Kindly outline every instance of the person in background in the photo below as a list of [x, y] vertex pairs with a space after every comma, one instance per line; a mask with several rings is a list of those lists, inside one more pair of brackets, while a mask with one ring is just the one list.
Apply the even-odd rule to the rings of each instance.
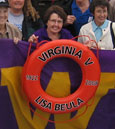
[[0, 40], [2, 38], [9, 39], [13, 39], [16, 44], [19, 40], [23, 39], [22, 38], [22, 35], [18, 28], [10, 23], [8, 21], [7, 23], [8, 17], [8, 8], [9, 6], [8, 1], [4, 0], [0, 0]]
[[[97, 42], [100, 49], [105, 49], [110, 50], [114, 48], [114, 43], [112, 39], [111, 29], [110, 27], [111, 21], [107, 20], [109, 8], [109, 4], [108, 0], [93, 0], [90, 6], [90, 10], [92, 13], [94, 17], [94, 20], [92, 22], [88, 23], [81, 28], [80, 31], [79, 35], [88, 35], [91, 39], [96, 41]], [[91, 48], [95, 48], [95, 44], [89, 41], [87, 41], [87, 37], [79, 37], [78, 40], [79, 42], [83, 43], [87, 46]]]
[[60, 39], [69, 39], [73, 38], [73, 37], [69, 31], [65, 29], [63, 29], [63, 27], [66, 22], [67, 16], [63, 9], [64, 8], [60, 8], [62, 7], [56, 5], [52, 5], [46, 12], [44, 16], [44, 22], [46, 26], [44, 28], [40, 29], [33, 34], [29, 39], [28, 41], [31, 42], [37, 42], [36, 40], [37, 40], [38, 37], [38, 41], [39, 42], [45, 40], [50, 41]]
[[22, 32], [23, 37], [22, 39], [26, 41], [27, 41], [30, 36], [31, 35], [38, 29], [44, 26], [42, 21], [39, 15], [36, 11], [34, 7], [32, 5], [31, 0], [7, 0], [9, 1], [10, 9], [9, 7], [8, 20], [9, 22], [17, 26]]
[[57, 5], [63, 8], [67, 15], [70, 14], [71, 10], [70, 6], [71, 6], [73, 0], [31, 0], [32, 2], [33, 7], [38, 11], [42, 19], [44, 18], [45, 13], [47, 9], [53, 5]]
[[13, 24], [17, 26], [21, 32], [22, 30], [22, 24], [24, 17], [23, 10], [24, 4], [24, 0], [8, 0], [10, 8], [9, 7], [8, 16], [8, 21]]
[[93, 20], [93, 16], [91, 12], [90, 11], [89, 7], [92, 0], [73, 0], [71, 7], [72, 12], [72, 16], [73, 14], [76, 18], [75, 22], [74, 23], [74, 27], [76, 31], [76, 35], [78, 35], [81, 27], [85, 24]]
[[109, 9], [108, 19], [114, 22], [115, 22], [115, 0], [111, 0], [109, 1], [110, 5], [110, 11]]

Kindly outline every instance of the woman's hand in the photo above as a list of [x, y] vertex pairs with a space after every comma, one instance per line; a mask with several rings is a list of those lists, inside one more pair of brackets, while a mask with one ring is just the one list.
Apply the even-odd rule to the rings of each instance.
[[91, 49], [98, 49], [96, 48], [101, 49], [99, 46], [97, 48], [96, 44], [97, 43], [89, 40], [88, 40], [82, 44], [84, 44], [84, 45]]
[[66, 24], [73, 24], [76, 19], [77, 18], [73, 15], [68, 15], [67, 17]]
[[37, 43], [38, 41], [38, 36], [35, 36], [33, 33], [33, 35], [29, 37], [28, 42]]
[[13, 42], [14, 40], [14, 44], [18, 44], [19, 40], [19, 38], [15, 37], [14, 36]]

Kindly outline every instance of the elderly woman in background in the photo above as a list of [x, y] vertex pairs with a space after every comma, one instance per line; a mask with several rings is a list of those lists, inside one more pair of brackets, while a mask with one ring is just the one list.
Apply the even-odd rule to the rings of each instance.
[[64, 12], [63, 8], [60, 7], [56, 5], [52, 5], [46, 12], [44, 16], [44, 22], [46, 26], [44, 28], [40, 29], [33, 34], [29, 39], [29, 42], [36, 42], [37, 37], [39, 42], [43, 40], [47, 40], [50, 41], [58, 39], [71, 39], [73, 37], [69, 31], [65, 29], [63, 29], [63, 27], [66, 21], [67, 17], [66, 13]]
[[[112, 33], [111, 26], [111, 21], [107, 20], [109, 8], [109, 4], [108, 0], [93, 0], [90, 6], [90, 10], [92, 13], [94, 17], [94, 20], [91, 22], [81, 27], [79, 35], [88, 35], [91, 39], [96, 41], [97, 42], [100, 49], [105, 49], [109, 50], [114, 48], [114, 46], [113, 37], [111, 31]], [[78, 40], [79, 42], [83, 43], [87, 46], [91, 48], [95, 48], [95, 44], [89, 41], [88, 41], [87, 37], [79, 37]]]
[[8, 9], [9, 5], [7, 1], [3, 0], [0, 0], [0, 40], [2, 38], [9, 39], [13, 39], [15, 43], [17, 43], [19, 39], [20, 41], [22, 39], [22, 35], [20, 31], [19, 31], [17, 27], [7, 22], [8, 18]]

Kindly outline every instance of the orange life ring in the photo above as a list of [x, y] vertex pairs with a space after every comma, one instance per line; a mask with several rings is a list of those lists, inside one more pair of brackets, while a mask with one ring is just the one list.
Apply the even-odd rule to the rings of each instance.
[[[80, 43], [72, 40], [56, 40], [47, 43], [41, 46], [32, 53], [25, 64], [23, 72], [23, 88], [26, 95], [31, 103], [37, 108], [42, 110], [43, 111], [51, 113], [66, 113], [71, 112], [77, 110], [89, 101], [94, 95], [99, 84], [100, 76], [100, 66], [98, 61], [96, 57], [93, 52], [86, 47]], [[81, 84], [77, 90], [72, 94], [66, 97], [61, 98], [57, 98], [49, 95], [43, 90], [41, 85], [40, 82], [40, 75], [43, 68], [49, 61], [55, 58], [59, 58], [60, 57], [65, 57], [73, 59], [76, 62], [80, 65], [82, 72], [82, 80]]]

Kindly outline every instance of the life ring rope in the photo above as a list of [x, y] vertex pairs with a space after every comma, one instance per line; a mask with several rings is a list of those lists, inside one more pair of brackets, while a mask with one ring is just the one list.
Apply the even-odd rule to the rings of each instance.
[[32, 108], [32, 106], [31, 108], [28, 102], [28, 106], [33, 113], [37, 116], [41, 118], [42, 120], [47, 121], [51, 123], [67, 123], [73, 121], [77, 119], [85, 114], [88, 108], [88, 107], [87, 103], [85, 106], [85, 110], [80, 114], [68, 120], [60, 121], [56, 121], [50, 120], [46, 118], [39, 113], [34, 111]]
[[47, 119], [39, 113], [34, 111], [32, 107], [30, 105], [28, 100], [28, 106], [33, 113], [37, 116], [41, 118], [42, 120], [47, 121], [51, 123], [66, 123], [76, 120], [80, 117], [82, 116], [87, 112], [88, 108], [89, 107], [93, 105], [95, 97], [95, 95], [94, 95], [90, 104], [86, 103], [85, 105], [85, 109], [81, 114], [77, 115], [74, 117], [68, 120], [59, 121], [55, 121]]

